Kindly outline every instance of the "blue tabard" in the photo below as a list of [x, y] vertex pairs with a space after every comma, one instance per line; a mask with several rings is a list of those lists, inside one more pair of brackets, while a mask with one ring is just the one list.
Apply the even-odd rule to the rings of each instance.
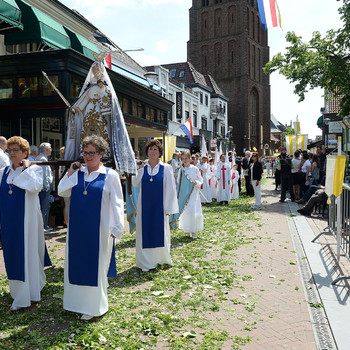
[[[86, 286], [98, 286], [99, 248], [101, 211], [102, 195], [105, 182], [106, 174], [101, 174], [87, 186], [87, 195], [83, 195], [84, 189], [84, 172], [78, 171], [78, 184], [72, 188], [71, 199], [69, 223], [69, 248], [68, 252], [69, 266], [68, 277], [71, 284]], [[115, 260], [114, 256], [114, 269], [110, 266], [108, 275], [110, 276], [110, 272], [114, 270], [116, 276]], [[113, 260], [113, 252], [111, 257]], [[108, 216], [108, 213], [103, 214]]]
[[142, 194], [142, 248], [151, 248], [164, 247], [164, 213], [163, 198], [164, 170], [164, 166], [160, 164], [158, 173], [152, 177], [148, 174], [147, 167], [144, 168], [144, 173], [142, 179], [142, 186], [141, 188]]
[[7, 275], [9, 280], [14, 280], [25, 281], [25, 265], [24, 242], [24, 226], [25, 204], [25, 190], [22, 189], [14, 185], [11, 184], [12, 194], [9, 194], [10, 187], [6, 182], [8, 175], [7, 171], [9, 167], [6, 167], [4, 171], [0, 187], [0, 206], [1, 228], [1, 235], [4, 259]]

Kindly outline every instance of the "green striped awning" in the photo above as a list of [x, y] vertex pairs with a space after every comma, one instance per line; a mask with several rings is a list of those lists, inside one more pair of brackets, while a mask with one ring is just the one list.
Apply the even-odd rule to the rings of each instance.
[[23, 25], [21, 22], [21, 11], [15, 1], [16, 0], [0, 0], [0, 33], [4, 34], [8, 32], [12, 29], [23, 29]]
[[64, 26], [64, 28], [70, 39], [71, 44], [71, 48], [79, 52], [92, 59], [93, 60], [95, 60], [93, 53], [99, 53], [99, 50], [96, 45], [92, 43], [87, 39], [81, 35]]
[[24, 0], [18, 0], [18, 4], [22, 14], [22, 22], [24, 26], [24, 30], [20, 32], [16, 32], [5, 35], [5, 45], [34, 43], [42, 43], [54, 49], [63, 49], [70, 48], [70, 40], [62, 25], [57, 22], [41, 11], [29, 5]]

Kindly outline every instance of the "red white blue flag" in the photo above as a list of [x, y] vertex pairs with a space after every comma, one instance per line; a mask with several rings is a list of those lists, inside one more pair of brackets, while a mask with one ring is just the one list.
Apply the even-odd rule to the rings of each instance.
[[263, 30], [267, 30], [269, 28], [274, 27], [281, 26], [281, 18], [276, 0], [258, 0], [258, 7], [261, 21]]
[[184, 133], [188, 136], [189, 139], [191, 144], [193, 144], [193, 129], [192, 124], [191, 117], [189, 117], [185, 124], [181, 125], [180, 127]]

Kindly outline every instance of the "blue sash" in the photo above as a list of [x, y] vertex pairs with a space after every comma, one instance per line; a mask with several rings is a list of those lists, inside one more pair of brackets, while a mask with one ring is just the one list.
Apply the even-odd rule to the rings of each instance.
[[68, 252], [69, 266], [68, 276], [71, 284], [87, 286], [98, 286], [99, 251], [101, 208], [103, 188], [105, 183], [106, 174], [101, 174], [87, 186], [87, 195], [83, 195], [84, 189], [84, 172], [78, 171], [78, 184], [72, 188], [69, 225], [69, 248]]
[[147, 167], [144, 168], [144, 174], [142, 178], [142, 220], [142, 245], [143, 249], [148, 248], [164, 247], [164, 216], [163, 195], [164, 173], [164, 166], [160, 164], [157, 175], [153, 176], [151, 182], [151, 176], [148, 174]]
[[4, 259], [7, 275], [9, 280], [14, 280], [25, 281], [25, 264], [24, 241], [24, 226], [25, 204], [25, 191], [14, 185], [11, 186], [12, 194], [9, 194], [10, 187], [6, 182], [8, 175], [7, 171], [9, 167], [6, 167], [4, 171], [0, 187], [0, 202], [1, 224], [1, 235]]

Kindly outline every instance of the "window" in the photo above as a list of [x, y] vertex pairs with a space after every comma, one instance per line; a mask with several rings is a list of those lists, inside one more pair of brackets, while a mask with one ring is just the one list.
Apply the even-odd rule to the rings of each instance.
[[208, 126], [207, 128], [207, 119], [202, 117], [201, 123], [201, 127], [203, 130], [207, 130]]
[[205, 95], [205, 105], [208, 106], [209, 102], [208, 95]]
[[139, 102], [138, 104], [137, 102], [137, 116], [144, 119], [146, 117], [145, 112], [145, 105]]
[[131, 114], [131, 102], [128, 98], [124, 97], [123, 96], [122, 103], [122, 112], [126, 114]]
[[221, 131], [220, 132], [223, 137], [225, 137], [225, 126], [223, 125], [221, 125]]
[[197, 111], [193, 111], [193, 126], [196, 127], [197, 127], [198, 123], [197, 116]]
[[200, 103], [203, 104], [203, 95], [204, 94], [200, 93]]
[[72, 76], [71, 79], [71, 85], [70, 92], [70, 96], [74, 98], [78, 98], [80, 91], [80, 90], [84, 83], [84, 79], [81, 78], [76, 76]]
[[174, 69], [170, 69], [169, 76], [169, 78], [175, 78], [176, 74], [176, 68], [172, 68]]
[[183, 78], [185, 74], [185, 71], [183, 70], [182, 69], [179, 73], [179, 77], [178, 75], [179, 78]]
[[256, 136], [257, 120], [257, 95], [255, 91], [252, 91], [251, 94], [251, 134], [252, 136]]
[[0, 99], [8, 99], [13, 98], [13, 80], [11, 79], [0, 79]]

